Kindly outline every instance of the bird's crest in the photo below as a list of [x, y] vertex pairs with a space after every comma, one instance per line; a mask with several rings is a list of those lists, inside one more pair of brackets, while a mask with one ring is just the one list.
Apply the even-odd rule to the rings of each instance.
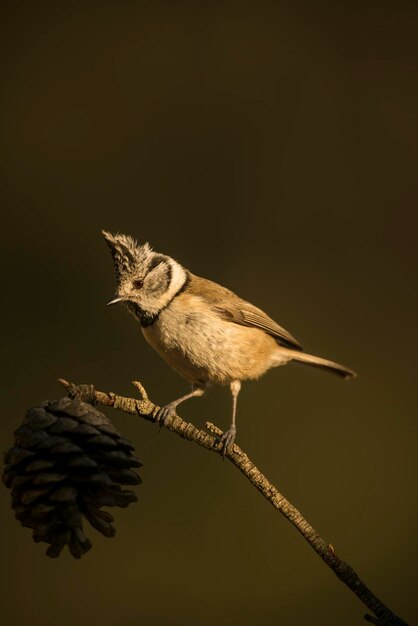
[[125, 276], [133, 273], [142, 265], [146, 265], [149, 261], [153, 253], [151, 248], [148, 243], [140, 244], [131, 236], [120, 234], [112, 234], [103, 230], [102, 233], [110, 249], [114, 263], [115, 276], [117, 283], [121, 283], [121, 278]]

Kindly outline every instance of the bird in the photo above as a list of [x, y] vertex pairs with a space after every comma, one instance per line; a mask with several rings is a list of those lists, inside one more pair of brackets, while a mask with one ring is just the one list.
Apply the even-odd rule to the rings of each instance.
[[232, 396], [232, 419], [229, 427], [219, 439], [219, 449], [224, 457], [232, 448], [236, 435], [236, 420], [237, 400], [242, 381], [258, 379], [270, 369], [293, 361], [328, 370], [345, 379], [356, 377], [355, 371], [333, 361], [306, 353], [296, 339], [263, 311], [225, 287], [205, 278], [195, 275], [171, 257], [154, 251], [148, 243], [139, 244], [132, 236], [101, 231], [113, 257], [116, 286], [115, 296], [108, 304], [123, 303], [140, 324], [143, 336], [168, 365], [191, 384], [191, 391], [160, 408], [156, 418], [162, 427], [169, 418], [175, 416], [177, 407], [190, 398], [202, 396], [209, 385], [229, 385]]

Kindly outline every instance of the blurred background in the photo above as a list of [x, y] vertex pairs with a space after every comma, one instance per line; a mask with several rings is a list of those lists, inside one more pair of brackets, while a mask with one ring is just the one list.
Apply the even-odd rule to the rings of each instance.
[[[95, 3], [10, 2], [1, 10], [1, 144], [2, 392], [1, 446], [6, 449], [28, 406], [63, 395], [58, 376], [131, 396], [131, 379], [140, 379], [155, 402], [162, 404], [184, 393], [188, 387], [145, 343], [133, 318], [121, 307], [105, 308], [114, 291], [113, 268], [100, 228], [130, 234], [179, 260], [195, 273], [219, 281], [262, 308], [297, 337], [308, 351], [342, 362], [359, 372], [350, 384], [319, 370], [294, 366], [272, 371], [258, 382], [245, 384], [238, 403], [238, 442], [265, 473], [384, 602], [406, 619], [416, 616], [417, 545], [416, 360], [417, 296], [417, 30], [418, 6], [412, 2], [168, 2], [143, 0]], [[67, 553], [54, 562], [14, 519], [5, 487], [0, 490], [2, 514], [0, 610], [7, 625], [75, 626], [80, 624], [172, 626], [243, 625], [361, 624], [364, 608], [287, 523], [228, 462], [131, 416], [107, 411], [119, 429], [134, 442], [144, 464], [138, 504], [116, 512], [117, 537], [110, 541], [89, 530], [95, 547], [78, 563]], [[214, 389], [205, 398], [188, 402], [179, 413], [201, 427], [208, 418], [224, 428], [230, 422], [230, 395], [226, 389]]]

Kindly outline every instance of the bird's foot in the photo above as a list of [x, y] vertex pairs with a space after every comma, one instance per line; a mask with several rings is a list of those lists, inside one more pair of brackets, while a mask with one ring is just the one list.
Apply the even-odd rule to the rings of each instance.
[[156, 421], [159, 425], [160, 429], [167, 426], [167, 419], [173, 418], [177, 416], [176, 409], [177, 404], [173, 402], [166, 405], [160, 408], [157, 413], [156, 417]]
[[232, 448], [235, 439], [236, 433], [236, 426], [233, 424], [231, 424], [230, 428], [226, 431], [223, 434], [219, 439], [219, 443], [223, 445], [220, 451], [224, 459], [225, 458], [226, 452]]

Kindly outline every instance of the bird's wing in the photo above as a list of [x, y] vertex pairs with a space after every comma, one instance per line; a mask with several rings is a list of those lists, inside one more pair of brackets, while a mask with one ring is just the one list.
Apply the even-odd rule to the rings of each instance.
[[299, 343], [287, 330], [280, 326], [271, 318], [261, 310], [245, 301], [241, 300], [241, 302], [229, 304], [224, 303], [219, 306], [213, 307], [220, 315], [225, 320], [246, 326], [259, 328], [275, 338], [281, 345], [302, 351], [302, 347]]
[[298, 350], [302, 350], [302, 346], [298, 342], [287, 330], [280, 326], [264, 312], [250, 303], [242, 299], [232, 292], [224, 287], [206, 279], [190, 274], [190, 278], [187, 289], [189, 293], [196, 295], [204, 299], [211, 307], [215, 311], [225, 320], [234, 323], [246, 326], [259, 328], [275, 338], [280, 344]]

